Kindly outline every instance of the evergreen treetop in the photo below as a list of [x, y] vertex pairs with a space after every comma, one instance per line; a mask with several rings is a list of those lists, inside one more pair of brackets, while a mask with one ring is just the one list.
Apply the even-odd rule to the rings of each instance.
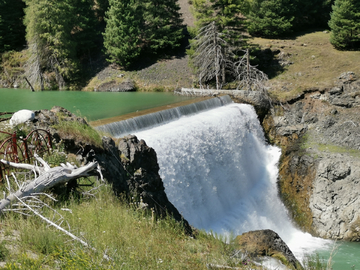
[[273, 37], [283, 36], [292, 32], [292, 23], [294, 19], [294, 5], [293, 1], [289, 0], [254, 0], [252, 4], [251, 9], [249, 15], [249, 19], [248, 30], [250, 34], [254, 36]]
[[25, 44], [25, 27], [23, 23], [24, 12], [25, 4], [22, 0], [0, 0], [0, 52], [11, 50], [22, 49]]
[[115, 62], [125, 67], [129, 67], [139, 55], [141, 50], [141, 31], [140, 31], [142, 23], [142, 8], [136, 0], [120, 1], [110, 0], [110, 8], [106, 13], [106, 21], [107, 25], [104, 34], [104, 47], [106, 48], [110, 63], [111, 62]]
[[353, 0], [336, 0], [332, 8], [331, 18], [329, 22], [329, 26], [331, 30], [330, 42], [338, 49], [359, 48], [360, 42], [360, 5], [359, 1]]
[[110, 7], [106, 15], [106, 20], [107, 24], [104, 35], [104, 45], [109, 56], [109, 61], [118, 63], [126, 68], [130, 67], [141, 54], [146, 52], [147, 54], [152, 55], [159, 53], [163, 53], [168, 49], [173, 49], [179, 46], [184, 36], [183, 31], [182, 20], [179, 13], [179, 7], [176, 0], [159, 0], [151, 1], [129, 0], [123, 1], [109, 0]]

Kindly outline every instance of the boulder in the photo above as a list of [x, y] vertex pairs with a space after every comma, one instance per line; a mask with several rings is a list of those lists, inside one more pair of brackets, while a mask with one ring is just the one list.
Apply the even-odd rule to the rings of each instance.
[[35, 114], [33, 111], [24, 109], [22, 110], [20, 110], [14, 113], [10, 120], [10, 125], [14, 127], [15, 126], [19, 124], [25, 123], [26, 121], [30, 121], [34, 120], [35, 116]]
[[43, 129], [49, 131], [53, 139], [58, 143], [61, 139], [66, 144], [67, 151], [72, 151], [70, 148], [76, 149], [77, 152], [81, 147], [83, 148], [87, 143], [80, 140], [83, 138], [77, 138], [72, 135], [62, 131], [62, 130], [55, 127], [61, 122], [77, 122], [83, 125], [89, 125], [83, 118], [77, 116], [66, 109], [59, 106], [54, 106], [51, 110], [47, 110], [47, 109], [35, 111], [35, 116], [33, 125], [32, 129]]
[[250, 257], [267, 256], [275, 258], [281, 261], [285, 265], [293, 267], [296, 269], [302, 269], [302, 267], [298, 260], [295, 257], [292, 252], [286, 244], [280, 237], [277, 233], [271, 230], [258, 230], [248, 232], [236, 237], [235, 243], [242, 252], [246, 252]]
[[134, 81], [130, 80], [126, 80], [118, 84], [116, 81], [112, 81], [101, 84], [95, 91], [100, 92], [123, 92], [136, 91], [136, 87]]

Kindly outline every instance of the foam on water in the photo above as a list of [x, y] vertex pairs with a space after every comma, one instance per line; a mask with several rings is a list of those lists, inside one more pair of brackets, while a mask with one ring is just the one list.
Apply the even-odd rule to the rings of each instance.
[[155, 149], [160, 167], [160, 174], [163, 180], [168, 198], [193, 226], [228, 237], [241, 234], [248, 231], [262, 229], [271, 229], [278, 233], [299, 259], [306, 253], [328, 246], [328, 241], [313, 237], [295, 228], [288, 216], [284, 206], [279, 198], [276, 184], [278, 173], [277, 165], [281, 154], [279, 148], [266, 144], [262, 129], [252, 106], [243, 104], [231, 104], [188, 117], [182, 117], [175, 121], [148, 130], [135, 133], [140, 139], [144, 139], [149, 146]]

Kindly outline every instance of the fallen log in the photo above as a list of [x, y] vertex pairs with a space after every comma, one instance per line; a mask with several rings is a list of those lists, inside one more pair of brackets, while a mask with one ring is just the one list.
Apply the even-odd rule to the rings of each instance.
[[32, 194], [37, 194], [41, 193], [45, 190], [49, 189], [54, 186], [61, 183], [65, 183], [73, 179], [76, 179], [82, 177], [89, 176], [91, 171], [97, 168], [97, 162], [91, 162], [79, 168], [74, 166], [69, 163], [65, 164], [61, 164], [61, 166], [51, 168], [44, 160], [37, 155], [34, 157], [44, 166], [40, 167], [34, 165], [10, 162], [2, 159], [0, 161], [3, 163], [16, 168], [20, 168], [24, 169], [31, 170], [38, 175], [34, 180], [19, 187], [19, 188], [15, 193], [11, 193], [9, 189], [9, 194], [4, 199], [0, 200], [0, 212], [2, 211], [12, 203], [19, 199], [27, 197], [32, 196]]

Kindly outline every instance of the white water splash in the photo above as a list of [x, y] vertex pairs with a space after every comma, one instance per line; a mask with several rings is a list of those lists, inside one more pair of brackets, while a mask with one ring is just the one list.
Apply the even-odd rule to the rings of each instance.
[[229, 237], [253, 230], [270, 229], [278, 233], [288, 245], [298, 259], [306, 253], [310, 253], [327, 245], [327, 241], [313, 237], [295, 228], [288, 216], [284, 206], [279, 198], [276, 184], [278, 173], [277, 164], [281, 154], [279, 148], [266, 145], [262, 129], [252, 106], [241, 104], [232, 104], [188, 117], [183, 117], [176, 121], [145, 131], [136, 133], [139, 139], [144, 139], [149, 146], [154, 148], [157, 153], [161, 176], [163, 180], [168, 198], [190, 223], [197, 228]]

